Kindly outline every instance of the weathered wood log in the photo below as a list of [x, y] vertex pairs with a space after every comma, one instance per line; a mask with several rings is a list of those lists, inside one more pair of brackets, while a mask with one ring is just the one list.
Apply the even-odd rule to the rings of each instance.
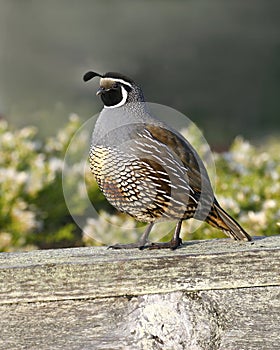
[[252, 242], [234, 242], [228, 239], [218, 240], [189, 242], [176, 251], [164, 250], [160, 251], [140, 250], [115, 251], [102, 248], [80, 248], [38, 251], [23, 253], [0, 253], [0, 349], [132, 349], [217, 350], [280, 349], [280, 236], [264, 238], [259, 238]]

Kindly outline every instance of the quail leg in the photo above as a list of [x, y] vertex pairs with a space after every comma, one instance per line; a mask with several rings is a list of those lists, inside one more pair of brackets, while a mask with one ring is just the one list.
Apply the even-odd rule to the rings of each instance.
[[180, 234], [182, 222], [182, 220], [180, 220], [177, 224], [175, 229], [174, 234], [170, 242], [163, 242], [153, 243], [150, 245], [144, 247], [144, 248], [151, 249], [164, 249], [169, 248], [173, 250], [177, 249], [182, 243], [182, 239], [180, 238]]
[[148, 237], [154, 224], [155, 223], [150, 223], [138, 241], [134, 243], [124, 244], [117, 244], [109, 246], [108, 245], [108, 249], [128, 249], [137, 248], [141, 250], [145, 248], [145, 244], [147, 243], [148, 239]]

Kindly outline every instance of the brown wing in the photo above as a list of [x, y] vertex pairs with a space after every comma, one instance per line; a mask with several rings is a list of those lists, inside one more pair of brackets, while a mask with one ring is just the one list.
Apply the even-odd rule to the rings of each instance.
[[188, 177], [189, 185], [195, 192], [198, 200], [199, 199], [202, 191], [206, 196], [208, 201], [213, 202], [214, 196], [209, 177], [202, 161], [197, 153], [194, 149], [184, 137], [180, 134], [174, 130], [170, 130], [162, 126], [152, 125], [148, 124], [146, 128], [151, 134], [155, 139], [164, 144], [168, 145], [168, 148], [178, 157], [185, 167], [187, 172]]
[[[176, 153], [188, 170], [189, 184], [196, 193], [199, 194], [202, 210], [206, 204], [205, 210], [200, 211], [200, 213], [196, 213], [194, 217], [201, 219], [201, 218], [213, 226], [222, 230], [233, 239], [250, 241], [252, 239], [248, 233], [227, 213], [221, 208], [214, 196], [213, 192], [207, 172], [200, 158], [197, 153], [189, 143], [178, 133], [164, 128], [152, 125], [148, 125], [147, 128], [154, 138], [168, 145], [169, 148], [175, 153]], [[204, 195], [201, 196], [202, 191]]]

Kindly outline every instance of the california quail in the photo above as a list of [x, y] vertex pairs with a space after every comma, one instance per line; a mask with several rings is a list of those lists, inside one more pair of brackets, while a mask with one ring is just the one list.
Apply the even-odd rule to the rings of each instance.
[[[90, 71], [83, 76], [84, 82], [96, 77], [100, 77], [100, 87], [96, 94], [101, 96], [104, 106], [98, 118], [93, 132], [90, 153], [90, 166], [100, 188], [109, 202], [117, 209], [130, 215], [140, 221], [150, 223], [138, 242], [124, 245], [118, 244], [111, 248], [167, 248], [176, 249], [182, 242], [180, 235], [182, 221], [193, 217], [199, 220], [204, 221], [223, 231], [230, 237], [236, 240], [250, 241], [251, 237], [233, 218], [222, 209], [214, 195], [207, 172], [198, 154], [186, 139], [178, 132], [159, 120], [151, 114], [146, 103], [141, 89], [134, 81], [121, 74], [110, 72], [103, 75]], [[148, 237], [153, 225], [158, 221], [177, 220], [177, 224], [173, 237], [170, 242], [147, 245]]]

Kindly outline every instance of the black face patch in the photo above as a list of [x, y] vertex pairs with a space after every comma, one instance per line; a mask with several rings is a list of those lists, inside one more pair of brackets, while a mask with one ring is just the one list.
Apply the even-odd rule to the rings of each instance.
[[106, 107], [112, 107], [120, 105], [122, 105], [126, 102], [129, 92], [133, 89], [127, 84], [117, 81], [112, 80], [114, 79], [109, 79], [103, 78], [100, 82], [100, 88], [101, 88], [98, 93], [99, 94], [101, 95], [101, 98], [103, 102]]
[[117, 105], [118, 104], [123, 100], [123, 96], [121, 86], [120, 84], [115, 84], [109, 89], [104, 89], [101, 94], [101, 98], [105, 106], [109, 106], [108, 107]]

